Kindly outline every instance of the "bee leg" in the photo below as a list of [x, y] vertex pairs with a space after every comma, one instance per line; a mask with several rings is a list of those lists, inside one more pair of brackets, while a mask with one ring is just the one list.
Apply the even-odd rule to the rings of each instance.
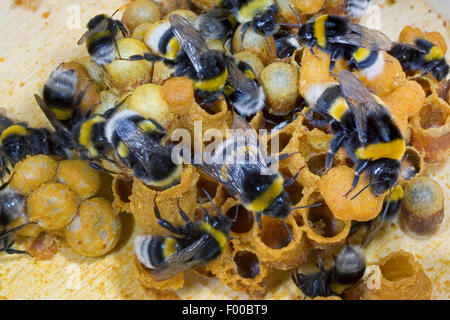
[[28, 254], [29, 256], [33, 256], [27, 251], [12, 249], [11, 246], [15, 243], [12, 241], [8, 243], [7, 239], [3, 239], [3, 248], [0, 249], [0, 252], [4, 251], [5, 253], [10, 254]]
[[367, 167], [369, 163], [369, 161], [363, 161], [358, 164], [356, 168], [354, 178], [352, 183], [352, 187], [345, 195], [346, 198], [352, 190], [353, 191], [356, 187], [359, 181], [360, 176]]
[[154, 212], [159, 224], [166, 229], [176, 234], [182, 235], [183, 234], [179, 229], [174, 226], [169, 222], [168, 221], [161, 218], [161, 214], [158, 207], [155, 202], [154, 208]]
[[210, 223], [211, 222], [211, 218], [206, 208], [202, 208], [203, 210], [206, 221], [206, 222]]
[[91, 167], [99, 171], [100, 171], [110, 174], [117, 174], [117, 173], [107, 169], [91, 160], [89, 160], [89, 163]]
[[241, 45], [242, 45], [244, 40], [244, 36], [247, 30], [250, 25], [249, 23], [245, 23], [243, 26], [242, 30], [241, 39]]
[[261, 215], [261, 212], [257, 212], [256, 215], [256, 220], [259, 227], [260, 233], [262, 229]]
[[296, 180], [299, 175], [300, 171], [305, 167], [303, 167], [299, 169], [295, 175], [286, 181], [284, 183], [284, 187], [288, 187], [292, 185]]
[[344, 142], [346, 137], [345, 133], [344, 132], [336, 134], [330, 143], [329, 149], [326, 155], [325, 168], [326, 171], [330, 170], [333, 162], [334, 157], [337, 152]]
[[179, 214], [184, 221], [189, 222], [190, 222], [190, 220], [186, 213], [185, 212], [180, 206], [179, 203], [179, 199], [177, 199], [177, 205], [179, 210]]
[[124, 37], [128, 37], [129, 36], [129, 32], [128, 30], [121, 21], [117, 20], [116, 19], [116, 24], [119, 29]]
[[290, 240], [295, 241], [295, 240], [294, 236], [292, 232], [286, 223], [284, 219], [283, 222], [283, 223], [289, 235]]

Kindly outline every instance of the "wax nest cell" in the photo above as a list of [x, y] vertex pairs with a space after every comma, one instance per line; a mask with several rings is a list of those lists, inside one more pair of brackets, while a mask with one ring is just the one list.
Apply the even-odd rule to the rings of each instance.
[[56, 183], [47, 183], [40, 187], [27, 198], [27, 211], [31, 221], [36, 221], [44, 230], [58, 230], [68, 225], [71, 221], [77, 210], [77, 201], [75, 193], [70, 190], [68, 186]]
[[432, 162], [436, 162], [448, 158], [450, 147], [450, 107], [446, 102], [435, 95], [430, 95], [425, 101], [423, 106], [416, 116], [412, 118], [411, 122], [412, 132], [412, 144], [417, 150], [425, 152], [425, 160]]
[[326, 203], [336, 218], [346, 221], [350, 220], [367, 221], [376, 217], [381, 210], [383, 201], [383, 196], [377, 197], [373, 197], [369, 187], [352, 201], [351, 198], [369, 182], [363, 175], [355, 189], [346, 198], [344, 195], [351, 187], [354, 175], [354, 170], [345, 166], [339, 166], [331, 169], [328, 173], [321, 177], [320, 184], [320, 191]]
[[440, 185], [432, 179], [427, 177], [418, 177], [411, 180], [406, 186], [402, 203], [402, 209], [400, 217], [400, 221], [406, 229], [420, 235], [424, 235], [431, 234], [437, 231], [444, 217], [444, 193]]
[[50, 181], [54, 178], [56, 170], [58, 165], [57, 161], [49, 156], [43, 155], [38, 155], [34, 156], [30, 156], [16, 164], [13, 173], [13, 177], [10, 183], [10, 187], [15, 190], [24, 195], [28, 195], [42, 185]]
[[392, 253], [386, 257], [382, 258], [378, 264], [381, 272], [380, 289], [371, 289], [365, 288], [362, 299], [377, 300], [421, 300], [430, 299], [432, 290], [431, 281], [424, 272], [420, 263], [416, 261], [414, 257], [411, 253], [401, 250]]
[[150, 23], [155, 22], [160, 20], [160, 11], [157, 5], [151, 1], [147, 0], [135, 0], [128, 5], [122, 17], [122, 21], [127, 28], [132, 32], [139, 25], [143, 23]]
[[88, 161], [76, 160], [65, 160], [60, 162], [56, 175], [56, 181], [65, 184], [79, 197], [84, 199], [94, 196], [99, 190], [101, 186], [101, 181], [99, 172], [90, 166]]
[[[106, 78], [110, 85], [116, 89], [119, 93], [124, 94], [134, 89], [143, 84], [150, 82], [153, 68], [153, 64], [145, 60], [136, 61], [121, 60], [117, 58], [127, 59], [131, 56], [136, 55], [142, 55], [149, 52], [145, 44], [136, 39], [130, 38], [122, 38], [117, 41], [118, 53], [116, 51], [116, 59], [105, 66], [106, 74]], [[121, 54], [119, 58], [118, 51]]]
[[120, 218], [113, 213], [112, 206], [110, 202], [103, 198], [95, 197], [87, 200], [80, 204], [77, 214], [67, 228], [65, 233], [67, 242], [72, 249], [78, 253], [90, 257], [96, 257], [101, 256], [111, 251], [115, 246], [120, 238], [121, 230], [121, 223]]

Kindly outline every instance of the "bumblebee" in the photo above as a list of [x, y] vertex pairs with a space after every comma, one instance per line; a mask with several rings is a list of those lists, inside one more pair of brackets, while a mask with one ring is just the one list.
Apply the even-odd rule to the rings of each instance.
[[241, 116], [247, 117], [252, 116], [257, 112], [263, 109], [265, 105], [265, 101], [266, 97], [263, 88], [259, 84], [256, 75], [250, 66], [246, 62], [240, 61], [236, 63], [233, 58], [229, 58], [228, 63], [228, 68], [229, 74], [227, 82], [227, 86], [224, 92], [228, 102]]
[[[146, 37], [145, 41], [151, 50], [159, 56], [145, 54], [145, 58], [150, 61], [156, 61], [161, 59], [162, 57], [166, 63], [174, 62], [178, 56], [181, 50], [181, 47], [172, 29], [170, 22], [163, 22], [151, 31]], [[137, 60], [142, 56], [133, 56], [129, 58], [133, 60]]]
[[274, 37], [277, 55], [278, 58], [281, 59], [287, 58], [293, 55], [293, 54], [296, 50], [301, 48], [300, 44], [294, 35], [291, 34], [285, 30], [281, 29], [273, 35]]
[[[235, 116], [232, 123], [233, 137], [226, 140], [218, 146], [210, 159], [204, 154], [204, 162], [200, 164], [195, 164], [198, 168], [225, 186], [232, 195], [237, 197], [247, 210], [256, 213], [256, 220], [260, 228], [262, 227], [261, 218], [262, 214], [275, 218], [279, 218], [284, 222], [292, 210], [320, 205], [322, 204], [317, 204], [310, 206], [291, 208], [288, 194], [284, 188], [294, 183], [298, 174], [285, 182], [278, 170], [268, 167], [271, 163], [288, 158], [290, 154], [280, 155], [276, 158], [268, 157], [261, 148], [256, 133], [245, 119], [239, 116]], [[292, 239], [292, 233], [285, 223], [287, 229]]]
[[73, 69], [63, 70], [58, 67], [50, 76], [44, 86], [43, 93], [43, 100], [48, 107], [54, 113], [57, 120], [65, 122], [69, 122], [76, 112], [78, 112], [78, 108], [84, 96], [85, 92], [83, 89], [76, 95], [78, 80], [77, 75]]
[[107, 156], [108, 152], [112, 148], [105, 136], [105, 127], [107, 121], [118, 108], [125, 102], [126, 98], [114, 107], [108, 110], [103, 114], [92, 114], [92, 108], [84, 115], [78, 114], [78, 117], [72, 118], [70, 126], [58, 120], [56, 115], [38, 95], [35, 95], [35, 99], [43, 112], [56, 131], [53, 137], [56, 144], [60, 146], [67, 158], [72, 158], [72, 150], [77, 151], [82, 159], [88, 160], [91, 166], [96, 169], [110, 173], [113, 173], [100, 164], [103, 160], [113, 163]]
[[344, 58], [350, 70], [361, 70], [363, 75], [370, 80], [376, 77], [381, 74], [384, 69], [385, 64], [385, 60], [383, 52], [379, 50], [372, 50], [362, 47], [352, 46], [348, 46], [344, 53]]
[[186, 19], [178, 15], [174, 14], [169, 17], [171, 28], [182, 50], [172, 59], [165, 58], [164, 56], [159, 56], [148, 54], [131, 56], [129, 60], [138, 60], [145, 59], [153, 62], [159, 60], [163, 61], [168, 66], [176, 68], [172, 76], [176, 77], [185, 76], [192, 80], [194, 83], [195, 94], [198, 99], [202, 100], [202, 104], [208, 104], [217, 101], [220, 95], [223, 94], [228, 76], [228, 71], [225, 53], [215, 50], [210, 50], [203, 38]]
[[121, 21], [113, 19], [114, 14], [118, 12], [118, 10], [110, 17], [104, 14], [97, 15], [89, 21], [87, 25], [88, 31], [82, 36], [78, 42], [78, 46], [86, 42], [88, 52], [94, 62], [101, 67], [112, 62], [115, 58], [115, 48], [120, 56], [116, 41], [119, 35], [119, 29], [124, 37], [128, 37], [128, 31]]
[[360, 175], [366, 171], [371, 182], [365, 187], [370, 187], [371, 191], [374, 196], [380, 196], [390, 189], [390, 195], [392, 192], [392, 188], [397, 184], [403, 156], [406, 149], [406, 144], [399, 129], [390, 113], [379, 98], [374, 95], [349, 71], [343, 70], [338, 76], [342, 92], [353, 114], [355, 122], [356, 128], [345, 140], [345, 147], [348, 154], [352, 160], [356, 165], [356, 171], [352, 186], [352, 190], [356, 187]]
[[184, 211], [179, 206], [179, 214], [186, 223], [185, 225], [180, 227], [174, 226], [169, 222], [161, 218], [160, 211], [155, 203], [154, 212], [159, 224], [177, 236], [153, 236], [149, 235], [136, 237], [134, 244], [134, 250], [137, 258], [145, 267], [152, 270], [152, 274], [157, 282], [169, 279], [179, 273], [200, 265], [203, 265], [217, 258], [225, 249], [228, 245], [229, 235], [233, 220], [220, 212], [213, 203], [214, 208], [216, 209], [218, 214], [212, 218], [204, 207], [203, 209], [205, 220], [192, 222]]
[[300, 26], [297, 36], [300, 42], [310, 47], [313, 54], [313, 48], [316, 44], [320, 50], [330, 54], [330, 71], [333, 70], [336, 60], [344, 56], [347, 50], [362, 47], [372, 51], [389, 50], [391, 47], [391, 40], [385, 35], [378, 31], [364, 27], [358, 24], [350, 23], [347, 18], [326, 14], [314, 18], [307, 23]]
[[204, 39], [216, 39], [220, 40], [224, 42], [231, 36], [234, 29], [237, 23], [233, 16], [228, 13], [228, 11], [221, 8], [216, 8], [198, 16], [194, 23], [194, 27], [200, 34]]
[[449, 72], [449, 66], [446, 61], [444, 53], [442, 49], [428, 41], [424, 39], [419, 38], [415, 40], [415, 45], [412, 45], [404, 43], [395, 43], [389, 53], [397, 59], [398, 59], [403, 68], [409, 71], [423, 71], [422, 77], [430, 72], [438, 81], [440, 81], [446, 78]]
[[363, 248], [359, 246], [346, 245], [339, 253], [335, 259], [334, 265], [330, 269], [326, 269], [319, 257], [318, 263], [319, 271], [314, 273], [305, 275], [297, 271], [292, 276], [293, 281], [298, 288], [307, 296], [313, 298], [319, 296], [326, 297], [334, 295], [341, 297], [344, 291], [356, 285], [361, 281], [365, 271], [366, 266], [366, 262]]
[[174, 163], [172, 160], [172, 145], [162, 145], [166, 136], [164, 129], [155, 121], [144, 117], [134, 111], [125, 109], [116, 113], [107, 122], [105, 128], [105, 135], [107, 140], [114, 150], [116, 154], [123, 164], [132, 171], [133, 176], [141, 180], [148, 186], [165, 189], [179, 182], [182, 169], [182, 163]]
[[21, 194], [8, 188], [7, 188], [9, 184], [11, 179], [0, 186], [0, 252], [5, 252], [8, 254], [30, 254], [26, 251], [19, 250], [11, 248], [14, 243], [11, 239], [11, 236], [17, 231], [25, 227], [29, 223], [21, 225], [12, 229], [6, 229], [8, 225], [20, 216], [24, 212], [26, 205], [26, 201], [25, 197]]
[[0, 116], [4, 119], [4, 124], [10, 124], [1, 131], [0, 138], [0, 148], [1, 152], [0, 161], [0, 179], [3, 179], [4, 175], [10, 173], [10, 168], [12, 168], [20, 161], [24, 159], [29, 155], [48, 154], [53, 154], [61, 157], [65, 156], [63, 152], [50, 132], [44, 128], [30, 128], [24, 123], [15, 123], [7, 118], [6, 116]]
[[242, 35], [243, 37], [249, 26], [255, 31], [267, 37], [271, 36], [277, 31], [277, 24], [275, 19], [275, 15], [278, 11], [278, 8], [274, 0], [223, 0], [223, 6], [228, 9], [239, 23], [244, 25], [242, 31]]

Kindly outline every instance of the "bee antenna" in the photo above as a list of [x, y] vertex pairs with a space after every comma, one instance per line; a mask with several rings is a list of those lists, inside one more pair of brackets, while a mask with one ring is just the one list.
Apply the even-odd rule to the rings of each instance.
[[318, 207], [324, 205], [321, 203], [315, 203], [317, 204], [308, 205], [304, 206], [296, 207], [291, 208], [291, 211], [299, 209], [307, 208]]
[[365, 190], [369, 187], [375, 183], [373, 182], [371, 182], [369, 183], [360, 190], [357, 194], [353, 196], [350, 200], [352, 200], [356, 198], [358, 196]]
[[289, 235], [290, 239], [290, 240], [295, 241], [294, 235], [293, 234], [291, 230], [288, 225], [287, 225], [285, 220], [283, 220], [283, 223]]
[[289, 4], [289, 7], [292, 12], [293, 12], [296, 17], [298, 21], [298, 22], [299, 25], [297, 26], [301, 27], [302, 25], [302, 23], [300, 17], [296, 11], [292, 6], [293, 5]]
[[272, 55], [274, 54], [272, 48], [269, 44], [268, 39], [267, 41], [267, 37], [264, 37], [265, 43], [267, 47], [268, 48], [271, 55]]
[[118, 9], [112, 14], [111, 18], [120, 10]]
[[15, 172], [13, 172], [10, 176], [9, 180], [1, 185], [0, 187], [0, 191], [4, 190], [9, 184], [10, 183], [14, 176]]
[[208, 199], [211, 203], [216, 212], [220, 215], [221, 215], [221, 211], [217, 208], [209, 194], [206, 190], [207, 189], [202, 188], [203, 193], [204, 192]]

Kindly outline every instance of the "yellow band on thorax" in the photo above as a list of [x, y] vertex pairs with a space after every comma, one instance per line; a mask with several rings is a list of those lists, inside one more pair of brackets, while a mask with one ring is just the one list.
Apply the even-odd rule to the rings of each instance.
[[178, 41], [174, 35], [169, 41], [167, 45], [166, 56], [167, 59], [174, 60], [177, 56], [181, 48], [181, 47]]
[[168, 237], [164, 239], [163, 255], [165, 259], [169, 257], [177, 252], [177, 240], [171, 237]]
[[426, 61], [439, 60], [443, 58], [444, 57], [444, 53], [442, 49], [441, 48], [437, 46], [433, 46], [429, 51], [428, 54], [425, 55], [424, 58]]
[[331, 116], [335, 119], [340, 121], [342, 117], [342, 116], [348, 108], [348, 105], [344, 97], [341, 96], [334, 100], [328, 111]]
[[3, 131], [0, 137], [0, 141], [4, 141], [7, 137], [14, 135], [19, 135], [23, 136], [31, 134], [30, 133], [30, 131], [25, 127], [21, 125], [12, 125]]
[[194, 82], [194, 86], [195, 90], [200, 90], [212, 92], [217, 91], [221, 89], [225, 86], [226, 81], [228, 77], [228, 71], [226, 68], [220, 75], [212, 79], [201, 81], [196, 81]]
[[274, 2], [273, 0], [252, 0], [247, 3], [239, 8], [237, 15], [237, 19], [239, 23], [246, 23], [252, 21], [255, 16], [267, 10]]
[[355, 153], [358, 158], [366, 160], [371, 160], [371, 161], [383, 158], [387, 158], [397, 160], [401, 160], [404, 154], [406, 147], [404, 139], [399, 139], [389, 142], [382, 142], [378, 143], [370, 144], [364, 147], [358, 148]]
[[61, 121], [70, 119], [72, 116], [74, 110], [71, 108], [53, 108], [51, 109], [55, 115], [57, 120], [61, 120]]
[[223, 233], [223, 232], [212, 227], [209, 223], [205, 222], [201, 222], [199, 225], [199, 229], [207, 233], [217, 241], [222, 253], [222, 250], [227, 247], [228, 241], [227, 235]]
[[89, 120], [84, 122], [81, 126], [80, 130], [79, 141], [80, 145], [81, 145], [88, 150], [89, 156], [90, 157], [94, 158], [98, 156], [98, 153], [94, 146], [92, 139], [92, 129], [94, 125], [98, 123], [105, 122], [104, 118], [100, 116], [95, 116], [95, 117]]
[[267, 190], [266, 190], [258, 197], [251, 202], [246, 208], [250, 211], [261, 212], [268, 208], [273, 201], [280, 195], [283, 190], [284, 181], [283, 176], [279, 175], [272, 183]]
[[319, 47], [324, 48], [325, 48], [326, 44], [326, 32], [325, 23], [328, 17], [328, 15], [322, 15], [315, 19], [314, 24], [313, 30], [314, 32], [314, 36]]
[[361, 47], [357, 49], [353, 54], [354, 59], [359, 63], [365, 60], [370, 56], [371, 52], [370, 50], [362, 47]]

